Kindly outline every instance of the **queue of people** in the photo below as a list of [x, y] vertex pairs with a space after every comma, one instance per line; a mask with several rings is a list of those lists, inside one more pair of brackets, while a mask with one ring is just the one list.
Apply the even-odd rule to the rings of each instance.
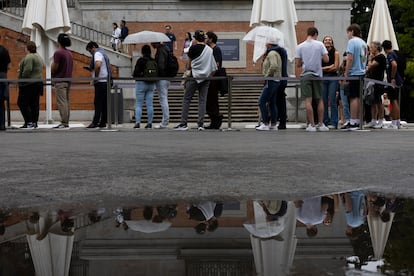
[[[305, 100], [307, 123], [306, 131], [311, 132], [340, 128], [344, 130], [357, 130], [361, 125], [360, 87], [364, 77], [374, 81], [365, 81], [365, 94], [372, 90], [372, 97], [363, 96], [368, 107], [365, 128], [385, 128], [384, 118], [386, 114], [392, 121], [386, 129], [401, 129], [398, 89], [403, 85], [403, 79], [398, 70], [398, 56], [389, 40], [372, 42], [369, 47], [361, 37], [361, 28], [356, 24], [352, 24], [347, 28], [348, 42], [341, 64], [339, 51], [334, 45], [334, 38], [328, 35], [318, 42], [318, 28], [308, 27], [306, 40], [298, 45], [296, 51], [296, 66], [300, 72], [301, 93]], [[188, 130], [187, 122], [190, 103], [196, 90], [199, 92], [198, 115], [198, 130], [211, 129], [220, 129], [223, 117], [219, 109], [218, 97], [220, 80], [209, 80], [222, 69], [222, 51], [217, 44], [218, 38], [215, 33], [196, 30], [193, 37], [187, 32], [183, 47], [181, 57], [186, 60], [185, 77], [189, 77], [183, 82], [185, 90], [180, 123], [173, 129], [180, 130]], [[166, 34], [172, 41], [168, 43], [154, 42], [150, 44], [156, 51], [153, 59], [150, 46], [145, 44], [141, 50], [142, 58], [138, 59], [133, 74], [134, 79], [146, 77], [147, 60], [155, 60], [157, 80], [151, 81], [136, 80], [136, 92], [135, 129], [140, 127], [143, 101], [147, 104], [148, 121], [145, 128], [153, 128], [153, 95], [156, 88], [162, 111], [162, 120], [155, 128], [164, 129], [168, 126], [170, 117], [168, 99], [168, 90], [170, 85], [168, 67], [170, 56], [177, 47], [177, 42], [171, 25], [165, 25]], [[258, 101], [260, 113], [260, 123], [255, 129], [261, 131], [286, 129], [287, 114], [286, 109], [286, 92], [287, 80], [278, 80], [287, 76], [287, 56], [286, 51], [275, 38], [268, 38], [262, 64], [263, 77], [276, 79], [267, 80]], [[44, 65], [42, 59], [36, 52], [36, 45], [30, 41], [26, 46], [27, 54], [19, 64], [19, 78], [39, 79], [39, 82], [20, 82], [18, 104], [24, 119], [23, 128], [36, 128], [39, 115], [39, 98], [43, 93], [42, 71]], [[58, 49], [54, 54], [51, 70], [58, 108], [62, 122], [55, 128], [68, 128], [70, 116], [70, 81], [58, 79], [72, 77], [73, 59], [71, 52], [66, 48], [71, 46], [70, 36], [62, 33], [57, 37]], [[94, 102], [95, 112], [92, 122], [87, 128], [104, 128], [107, 123], [107, 91], [107, 78], [112, 79], [110, 61], [105, 51], [95, 42], [91, 40], [85, 48], [93, 56], [88, 67], [94, 80], [95, 93]], [[120, 26], [113, 22], [112, 47], [114, 51], [122, 48], [121, 43], [129, 32], [123, 19]], [[1, 83], [0, 129], [5, 131], [4, 118], [4, 102], [6, 95], [7, 85]], [[5, 77], [10, 64], [7, 49], [1, 48], [2, 61], [0, 74]], [[212, 122], [207, 126], [203, 125], [206, 112]], [[353, 78], [337, 80], [337, 76]], [[388, 84], [382, 82], [386, 76]], [[37, 93], [26, 93], [33, 90]]]

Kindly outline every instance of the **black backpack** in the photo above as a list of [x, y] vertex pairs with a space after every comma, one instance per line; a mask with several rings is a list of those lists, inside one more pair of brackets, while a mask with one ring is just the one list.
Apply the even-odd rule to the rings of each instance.
[[150, 78], [158, 77], [158, 67], [156, 61], [153, 59], [144, 58], [147, 60], [147, 61], [145, 65], [143, 73], [143, 77]]
[[179, 68], [179, 64], [177, 59], [172, 52], [169, 52], [168, 58], [167, 61], [166, 69], [167, 77], [174, 77], [177, 75]]

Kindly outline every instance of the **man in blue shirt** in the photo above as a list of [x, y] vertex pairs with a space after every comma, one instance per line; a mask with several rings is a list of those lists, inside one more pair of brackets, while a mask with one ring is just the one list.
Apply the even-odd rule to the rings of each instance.
[[[176, 51], [177, 49], [177, 43], [176, 38], [174, 34], [171, 30], [172, 29], [171, 25], [165, 25], [165, 34], [169, 37], [171, 41], [169, 42], [164, 42], [163, 44], [167, 46], [169, 48], [170, 52], [173, 52], [175, 48]], [[174, 44], [174, 48], [173, 46]]]

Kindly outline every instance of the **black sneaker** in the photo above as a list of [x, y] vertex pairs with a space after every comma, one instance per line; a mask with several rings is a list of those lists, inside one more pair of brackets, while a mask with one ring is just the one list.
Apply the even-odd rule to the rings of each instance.
[[174, 126], [174, 130], [184, 131], [188, 130], [188, 128], [187, 124], [183, 123], [180, 124], [175, 127]]
[[90, 125], [85, 128], [91, 129], [98, 128], [98, 125], [93, 123], [90, 124]]
[[60, 124], [52, 128], [57, 129], [65, 129], [70, 127], [63, 124]]
[[342, 126], [340, 129], [345, 130], [347, 130], [349, 125], [350, 125], [350, 122], [348, 121], [346, 121]]
[[136, 123], [133, 128], [140, 128], [140, 123]]
[[[346, 128], [346, 129], [343, 130], [355, 131], [353, 130], [358, 130], [359, 128], [359, 124], [353, 124], [349, 123]], [[341, 129], [343, 129], [342, 127]]]
[[152, 129], [152, 124], [148, 123], [145, 127], [145, 129]]

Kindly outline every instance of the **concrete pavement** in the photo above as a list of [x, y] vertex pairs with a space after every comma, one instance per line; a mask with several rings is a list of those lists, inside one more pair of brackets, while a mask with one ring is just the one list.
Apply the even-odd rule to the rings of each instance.
[[2, 169], [0, 180], [0, 205], [4, 207], [26, 207], [68, 204], [121, 203], [135, 202], [170, 201], [211, 199], [215, 200], [246, 199], [289, 199], [359, 189], [365, 189], [414, 197], [412, 164], [414, 160], [414, 127], [398, 131], [381, 130], [348, 132], [334, 131], [323, 133], [307, 133], [297, 125], [291, 125], [286, 131], [259, 132], [242, 124], [233, 124], [232, 131], [209, 131], [199, 132], [192, 129], [186, 132], [175, 131], [171, 129], [159, 130], [133, 129], [131, 124], [113, 127], [113, 131], [95, 129], [87, 130], [83, 127], [74, 127], [68, 130], [39, 129], [35, 130], [8, 130], [0, 133]]

